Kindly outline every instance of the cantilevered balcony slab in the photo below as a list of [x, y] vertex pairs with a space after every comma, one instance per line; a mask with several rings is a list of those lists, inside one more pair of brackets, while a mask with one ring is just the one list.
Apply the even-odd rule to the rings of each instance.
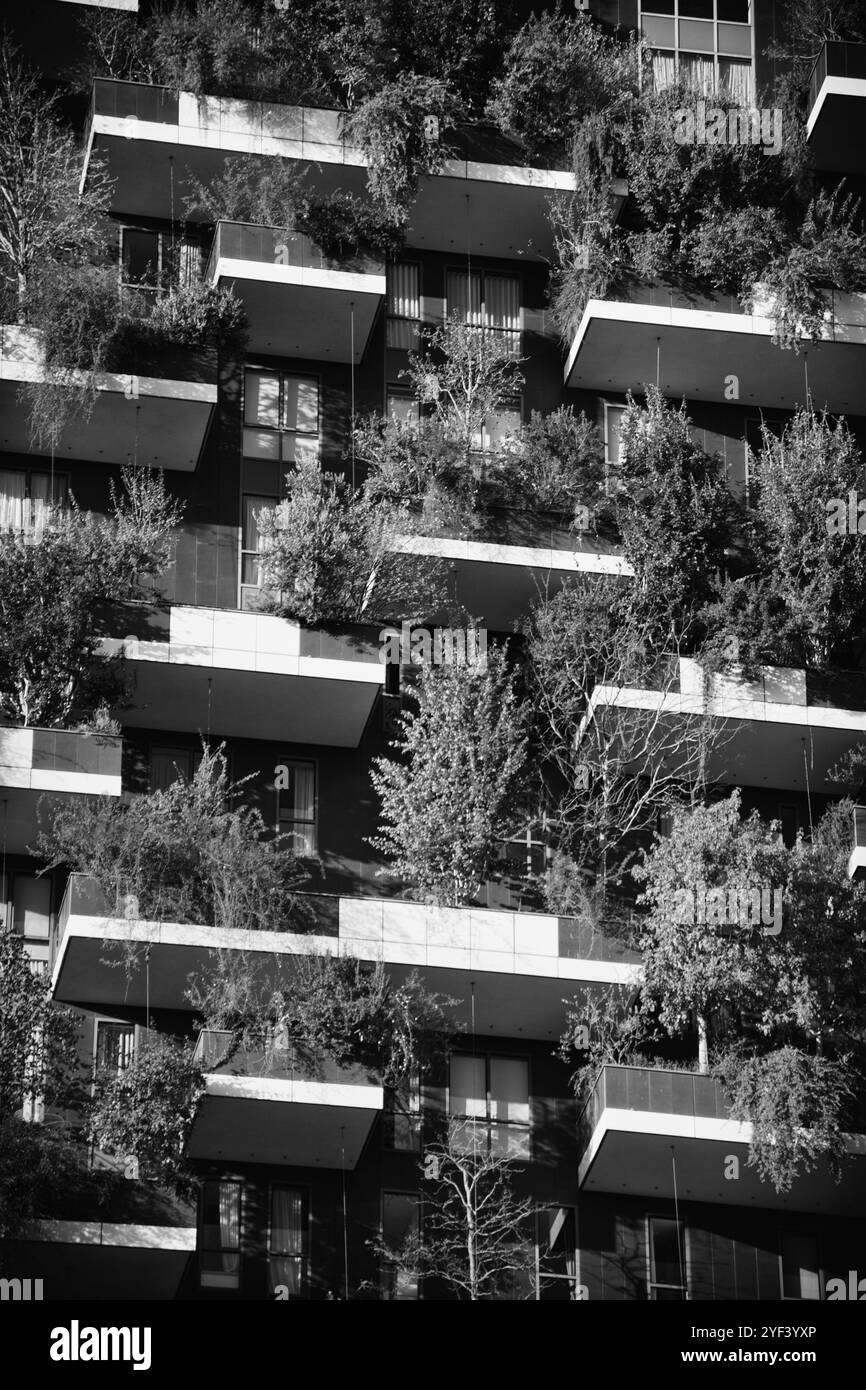
[[[720, 1084], [712, 1077], [661, 1069], [609, 1065], [602, 1068], [578, 1121], [579, 1181], [582, 1191], [635, 1195], [662, 1201], [674, 1198], [672, 1156], [675, 1161], [678, 1200], [846, 1216], [866, 1209], [866, 1136], [848, 1136], [848, 1157], [838, 1186], [825, 1163], [798, 1179], [788, 1193], [777, 1193], [771, 1184], [761, 1181], [747, 1162], [752, 1126], [730, 1119], [728, 1101]], [[732, 1157], [739, 1160], [737, 1180], [730, 1178]]]
[[866, 43], [827, 42], [823, 47], [816, 61], [810, 79], [809, 110], [806, 129], [808, 144], [816, 167], [821, 170], [852, 175], [866, 175], [866, 141], [862, 138], [866, 123]]
[[554, 594], [566, 578], [580, 573], [628, 578], [634, 571], [615, 546], [587, 535], [569, 534], [562, 528], [531, 526], [527, 535], [518, 538], [519, 527], [514, 524], [502, 539], [462, 538], [419, 534], [398, 535], [395, 546], [396, 553], [428, 556], [448, 562], [456, 600], [493, 629], [508, 631], [516, 615], [526, 612], [541, 590]]
[[339, 262], [327, 258], [308, 235], [272, 228], [222, 221], [218, 225], [206, 275], [211, 283], [231, 288], [244, 305], [249, 325], [249, 349], [285, 357], [294, 356], [326, 361], [360, 363], [386, 291], [384, 264], [360, 258]]
[[624, 749], [629, 735], [629, 712], [634, 711], [636, 728], [641, 727], [641, 745], [657, 740], [661, 759], [669, 765], [677, 755], [676, 731], [703, 719], [714, 721], [706, 768], [708, 779], [724, 784], [752, 786], [840, 794], [840, 785], [828, 776], [835, 764], [866, 737], [866, 680], [861, 673], [847, 673], [825, 680], [799, 669], [763, 666], [755, 678], [748, 679], [737, 669], [705, 679], [701, 666], [693, 659], [679, 659], [678, 673], [659, 683], [662, 689], [599, 685], [594, 690], [576, 736], [578, 744], [591, 733], [593, 723], [614, 746]]
[[[151, 467], [190, 472], [196, 467], [217, 400], [216, 361], [208, 362], [191, 374], [186, 369], [202, 355], [186, 353], [187, 361], [148, 367], [153, 372], [101, 373], [95, 377], [96, 398], [91, 412], [74, 415], [64, 428], [54, 456], [59, 463], [68, 458], [118, 465], [132, 461]], [[48, 455], [50, 447], [35, 447], [31, 442], [27, 407], [20, 397], [22, 386], [51, 379], [44, 362], [40, 331], [13, 325], [0, 326], [0, 451]], [[83, 373], [70, 372], [68, 383], [84, 383]]]
[[[163, 87], [101, 79], [95, 82], [87, 131], [84, 175], [94, 153], [106, 156], [109, 174], [115, 181], [111, 208], [121, 214], [168, 218], [189, 187], [189, 174], [205, 183], [222, 172], [227, 158], [241, 154], [274, 155], [312, 166], [311, 181], [322, 195], [338, 189], [365, 197], [368, 188], [363, 153], [346, 141], [340, 111], [197, 95]], [[514, 148], [487, 150], [466, 146], [460, 158], [447, 159], [440, 174], [421, 181], [406, 232], [409, 245], [466, 255], [467, 244], [475, 253], [495, 257], [530, 256], [533, 260], [553, 258], [553, 237], [547, 215], [550, 197], [574, 189], [573, 172], [526, 167]]]
[[189, 1009], [185, 994], [190, 973], [207, 972], [215, 949], [254, 952], [263, 970], [283, 968], [299, 955], [323, 953], [350, 955], [364, 961], [384, 961], [394, 979], [401, 979], [417, 968], [428, 986], [455, 998], [454, 1018], [469, 1025], [473, 993], [477, 1033], [546, 1039], [560, 1036], [567, 1004], [579, 986], [635, 985], [640, 979], [639, 956], [571, 918], [470, 908], [438, 909], [396, 900], [309, 896], [308, 905], [323, 929], [319, 931], [254, 932], [122, 918], [109, 908], [91, 881], [73, 875], [59, 917], [52, 959], [55, 997], [65, 1002], [116, 1010], [164, 1009]]
[[267, 1053], [241, 1050], [222, 1066], [211, 1044], [225, 1036], [206, 1029], [200, 1036], [195, 1055], [205, 1070], [205, 1093], [197, 1112], [187, 1148], [189, 1158], [240, 1162], [244, 1161], [349, 1170], [354, 1170], [384, 1101], [383, 1089], [360, 1068], [339, 1068], [326, 1059], [305, 1068], [295, 1063], [289, 1049]]
[[850, 414], [862, 412], [862, 385], [866, 371], [866, 294], [834, 294], [821, 341], [804, 340], [798, 354], [773, 345], [774, 324], [766, 297], [757, 299], [753, 314], [744, 313], [736, 299], [700, 299], [662, 288], [636, 290], [630, 301], [590, 299], [566, 360], [565, 381], [568, 386], [581, 389], [643, 392], [647, 383], [657, 383], [665, 396], [721, 403], [734, 399], [760, 407], [793, 410], [806, 404], [808, 393], [815, 408]]
[[118, 737], [41, 728], [0, 727], [0, 796], [6, 802], [5, 827], [5, 848], [7, 853], [25, 853], [36, 837], [38, 801], [46, 794], [58, 795], [63, 799], [77, 795], [121, 796], [122, 740]]
[[250, 612], [175, 605], [169, 610], [123, 608], [106, 619], [114, 631], [100, 643], [104, 654], [124, 653], [134, 681], [129, 705], [118, 713], [125, 725], [170, 731], [203, 732], [249, 738], [253, 725], [258, 738], [356, 748], [386, 676], [375, 628], [309, 629], [292, 620]]

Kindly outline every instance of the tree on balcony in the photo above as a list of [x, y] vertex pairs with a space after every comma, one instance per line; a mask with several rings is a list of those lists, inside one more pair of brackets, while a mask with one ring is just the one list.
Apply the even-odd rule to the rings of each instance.
[[527, 748], [525, 721], [503, 653], [493, 650], [487, 653], [486, 666], [422, 665], [415, 708], [404, 713], [400, 735], [391, 745], [397, 756], [376, 759], [370, 776], [381, 803], [378, 834], [369, 841], [390, 860], [383, 873], [409, 880], [424, 901], [453, 908], [473, 901], [494, 871], [499, 855], [499, 842], [510, 837], [524, 823], [519, 804], [523, 792]]
[[7, 531], [0, 534], [0, 709], [5, 717], [25, 726], [65, 724], [76, 715], [83, 717], [120, 695], [118, 666], [98, 653], [98, 611], [102, 604], [143, 596], [145, 582], [160, 575], [170, 561], [172, 536], [181, 516], [180, 506], [166, 494], [161, 475], [126, 468], [122, 474], [122, 494], [112, 493], [111, 513], [106, 518], [77, 510], [48, 509], [41, 533]]
[[368, 1242], [391, 1277], [414, 1288], [423, 1279], [463, 1301], [519, 1301], [533, 1298], [536, 1255], [533, 1226], [538, 1207], [529, 1199], [515, 1195], [514, 1181], [521, 1168], [514, 1159], [491, 1148], [486, 1125], [467, 1119], [450, 1119], [444, 1138], [424, 1147], [422, 1199], [418, 1204], [418, 1226], [399, 1247], [392, 1247], [380, 1238]]
[[382, 500], [366, 490], [356, 490], [338, 474], [323, 473], [317, 460], [303, 459], [285, 479], [286, 496], [274, 508], [264, 508], [258, 515], [262, 591], [258, 604], [265, 610], [313, 624], [324, 622], [367, 622], [413, 618], [437, 610], [445, 600], [445, 562], [395, 552], [396, 537], [411, 528], [399, 509], [382, 505]]
[[53, 867], [62, 866], [95, 879], [106, 896], [108, 913], [134, 915], [145, 919], [204, 924], [227, 929], [280, 930], [305, 919], [295, 894], [309, 876], [303, 862], [295, 855], [288, 835], [273, 835], [256, 806], [237, 802], [249, 777], [235, 783], [229, 780], [225, 752], [203, 744], [200, 763], [190, 780], [180, 779], [165, 789], [137, 796], [127, 803], [109, 797], [79, 798], [55, 806], [42, 822], [38, 850]]
[[756, 813], [741, 820], [739, 791], [721, 802], [674, 815], [671, 836], [658, 839], [632, 874], [644, 886], [641, 901], [648, 909], [639, 945], [644, 954], [643, 1009], [672, 1040], [689, 1035], [696, 1019], [699, 1070], [722, 1075], [733, 1097], [733, 1116], [754, 1126], [749, 1162], [780, 1191], [787, 1191], [795, 1177], [824, 1158], [837, 1167], [844, 1153], [844, 1129], [861, 1127], [862, 1081], [866, 1051], [864, 887], [847, 878], [851, 803], [839, 803], [828, 811], [809, 842], [801, 838], [791, 851], [783, 845], [777, 823], [763, 823]]
[[444, 1010], [461, 1002], [426, 988], [417, 972], [411, 972], [403, 982], [395, 983], [381, 962], [363, 962], [350, 956], [313, 952], [298, 954], [288, 963], [282, 959], [269, 961], [266, 967], [246, 953], [214, 951], [209, 969], [190, 979], [187, 995], [204, 1028], [231, 1033], [231, 1042], [220, 1065], [228, 1065], [240, 1050], [260, 1054], [263, 1070], [286, 1068], [316, 1077], [325, 1058], [341, 1068], [361, 1067], [380, 1084], [396, 1087], [403, 1079], [428, 1072], [443, 1057], [456, 1030]]

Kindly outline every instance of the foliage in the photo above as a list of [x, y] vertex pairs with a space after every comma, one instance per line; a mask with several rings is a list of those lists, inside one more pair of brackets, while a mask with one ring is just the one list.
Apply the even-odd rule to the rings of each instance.
[[450, 1119], [445, 1138], [425, 1148], [425, 1174], [432, 1167], [435, 1176], [424, 1186], [417, 1233], [411, 1233], [399, 1248], [391, 1248], [381, 1238], [369, 1242], [378, 1256], [412, 1284], [420, 1278], [434, 1280], [462, 1301], [517, 1301], [533, 1297], [532, 1278], [535, 1271], [534, 1219], [537, 1209], [529, 1199], [516, 1196], [513, 1189], [518, 1166], [512, 1158], [489, 1151], [486, 1126], [471, 1120]]
[[447, 434], [462, 446], [467, 454], [480, 448], [483, 427], [492, 413], [505, 397], [520, 389], [524, 380], [518, 368], [519, 359], [507, 336], [467, 324], [457, 313], [452, 313], [438, 329], [425, 334], [424, 351], [409, 354], [409, 367], [405, 374], [423, 405], [428, 406]]
[[[23, 1121], [15, 1116], [0, 1117], [0, 1239], [13, 1239], [24, 1234], [26, 1223], [67, 1212], [78, 1199], [85, 1199], [91, 1210], [106, 1201], [119, 1180], [111, 1172], [89, 1172], [82, 1147], [71, 1139], [66, 1129]], [[14, 1276], [14, 1270], [2, 1270]]]
[[842, 1122], [844, 1101], [852, 1094], [850, 1069], [821, 1055], [811, 1055], [794, 1046], [784, 1046], [762, 1055], [743, 1058], [734, 1050], [721, 1059], [716, 1069], [732, 1096], [731, 1117], [750, 1123], [753, 1128], [748, 1164], [756, 1168], [760, 1180], [771, 1183], [777, 1193], [788, 1192], [799, 1174], [813, 1170], [821, 1161], [828, 1162], [838, 1175], [845, 1148], [845, 1135]]
[[501, 129], [525, 142], [530, 157], [567, 157], [576, 125], [585, 116], [616, 101], [624, 92], [640, 90], [640, 49], [632, 43], [623, 44], [604, 35], [588, 15], [565, 13], [560, 3], [555, 10], [532, 16], [513, 37], [493, 86], [487, 114]]
[[[401, 72], [365, 97], [346, 117], [346, 135], [349, 142], [359, 148], [366, 162], [368, 186], [373, 197], [396, 224], [405, 224], [421, 177], [439, 173], [451, 151], [446, 138], [464, 116], [464, 109], [457, 94], [443, 80], [423, 76], [413, 72]], [[439, 122], [439, 139], [425, 139], [424, 120], [433, 115]]]
[[298, 954], [290, 963], [270, 961], [266, 970], [241, 952], [217, 952], [212, 965], [201, 978], [192, 978], [187, 995], [205, 1027], [231, 1031], [234, 1039], [229, 1059], [238, 1047], [264, 1051], [274, 1064], [291, 1048], [293, 1069], [315, 1073], [325, 1057], [343, 1069], [359, 1065], [385, 1085], [393, 1085], [420, 1069], [426, 1071], [443, 1053], [456, 1026], [446, 1019], [445, 1008], [460, 1002], [427, 989], [414, 970], [398, 985], [387, 973], [382, 962], [364, 963], [350, 956], [313, 953]]
[[386, 873], [410, 879], [424, 900], [443, 906], [458, 906], [473, 900], [495, 867], [498, 843], [517, 827], [526, 751], [523, 714], [518, 704], [504, 654], [496, 650], [488, 652], [485, 666], [423, 665], [417, 691], [417, 708], [403, 713], [401, 734], [391, 745], [399, 757], [376, 759], [370, 776], [382, 803], [379, 834], [369, 842], [391, 858]]
[[104, 1153], [138, 1159], [142, 1175], [187, 1197], [195, 1190], [195, 1179], [184, 1155], [199, 1101], [204, 1093], [204, 1078], [194, 1057], [192, 1042], [150, 1036], [125, 1069], [107, 1068], [95, 1076], [93, 1099], [87, 1116], [90, 1139]]
[[180, 518], [180, 507], [166, 493], [161, 477], [127, 467], [121, 474], [123, 494], [112, 493], [112, 509], [109, 517], [57, 509], [51, 512], [39, 540], [26, 533], [6, 532], [0, 538], [0, 709], [7, 718], [28, 725], [64, 724], [76, 710], [84, 715], [103, 703], [112, 684], [110, 663], [97, 654], [97, 611], [101, 603], [141, 596], [143, 580], [160, 574], [168, 562], [170, 537]]
[[409, 529], [398, 510], [385, 507], [371, 494], [353, 489], [339, 474], [323, 473], [317, 460], [303, 458], [285, 480], [286, 497], [273, 508], [264, 509], [258, 514], [263, 592], [261, 605], [271, 611], [309, 623], [369, 621], [410, 617], [435, 610], [444, 595], [444, 567], [440, 562], [395, 553], [396, 536]]
[[630, 395], [621, 425], [620, 462], [616, 508], [624, 555], [636, 572], [630, 600], [647, 613], [661, 613], [681, 639], [688, 632], [692, 642], [696, 640], [694, 616], [716, 593], [718, 572], [725, 568], [733, 518], [732, 499], [716, 460], [707, 455], [694, 441], [684, 405], [677, 409], [668, 405], [656, 387], [647, 386], [645, 408], [641, 408]]
[[48, 976], [32, 974], [30, 960], [21, 935], [6, 928], [0, 934], [0, 1096], [0, 1122], [4, 1122], [24, 1105], [27, 1097], [41, 1096], [49, 1106], [73, 1101], [77, 1079], [74, 1061], [78, 1022], [71, 1011], [53, 1004]]
[[241, 352], [246, 342], [246, 315], [242, 303], [234, 294], [233, 290], [195, 280], [157, 297], [147, 321], [147, 331], [166, 344], [192, 348], [215, 345], [229, 351]]
[[74, 871], [94, 877], [108, 899], [108, 911], [123, 915], [124, 902], [133, 894], [137, 917], [245, 930], [280, 930], [304, 915], [294, 896], [308, 876], [290, 846], [289, 835], [273, 835], [258, 810], [252, 805], [231, 806], [242, 783], [229, 782], [225, 753], [203, 745], [201, 761], [190, 781], [179, 780], [165, 789], [140, 795], [125, 803], [113, 798], [78, 798], [56, 806], [39, 833], [39, 851], [53, 867], [62, 864]]
[[80, 156], [74, 137], [59, 124], [56, 101], [44, 94], [36, 76], [22, 68], [17, 52], [7, 41], [0, 52], [0, 286], [4, 321], [30, 323], [37, 272], [60, 264], [82, 265], [105, 243], [110, 182], [96, 162], [84, 190], [79, 194]]
[[601, 990], [585, 988], [576, 993], [567, 1011], [567, 1022], [560, 1039], [557, 1055], [564, 1063], [575, 1067], [570, 1079], [579, 1102], [585, 1100], [590, 1093], [601, 1067], [606, 1064], [622, 1064], [641, 1065], [646, 1049], [653, 1050], [660, 1040], [660, 1033], [646, 1007], [642, 1006], [638, 989], [625, 985], [610, 985]]
[[832, 531], [828, 506], [833, 498], [847, 502], [849, 491], [858, 488], [862, 474], [862, 456], [846, 423], [805, 410], [795, 413], [779, 440], [764, 428], [761, 450], [751, 458], [750, 468], [749, 559], [742, 573], [722, 587], [703, 615], [716, 647], [735, 636], [743, 662], [817, 667], [858, 663], [864, 618], [865, 559], [859, 535]]

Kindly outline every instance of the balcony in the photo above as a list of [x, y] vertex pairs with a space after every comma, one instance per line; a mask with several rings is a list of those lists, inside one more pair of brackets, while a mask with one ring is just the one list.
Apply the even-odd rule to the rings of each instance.
[[[658, 1200], [674, 1197], [672, 1156], [675, 1160], [678, 1199], [687, 1201], [840, 1215], [862, 1210], [866, 1192], [866, 1137], [849, 1135], [849, 1161], [838, 1186], [825, 1165], [800, 1178], [788, 1193], [779, 1194], [746, 1165], [752, 1128], [729, 1118], [729, 1103], [719, 1082], [710, 1076], [654, 1068], [608, 1065], [602, 1067], [578, 1121], [579, 1183], [582, 1191], [637, 1195]], [[737, 1181], [725, 1179], [726, 1165], [732, 1155], [740, 1161]]]
[[23, 854], [35, 840], [37, 829], [37, 806], [43, 794], [121, 796], [122, 740], [118, 737], [52, 729], [0, 727], [0, 786], [6, 806], [5, 845], [6, 853]]
[[354, 1170], [385, 1099], [382, 1087], [371, 1082], [362, 1068], [341, 1069], [327, 1059], [305, 1064], [290, 1047], [267, 1051], [242, 1048], [225, 1062], [232, 1034], [214, 1030], [203, 1030], [199, 1037], [195, 1055], [205, 1074], [206, 1091], [196, 1115], [187, 1150], [189, 1157], [230, 1162], [252, 1161], [301, 1167]]
[[594, 535], [577, 533], [568, 529], [569, 517], [501, 510], [486, 516], [481, 531], [469, 539], [454, 530], [445, 535], [446, 528], [425, 529], [421, 521], [416, 533], [397, 536], [396, 553], [428, 556], [449, 561], [453, 587], [451, 596], [494, 629], [508, 632], [516, 615], [526, 612], [543, 584], [551, 595], [557, 591], [566, 575], [601, 574], [631, 578], [633, 570], [614, 544]]
[[866, 878], [866, 807], [856, 805], [853, 810], [853, 840], [851, 853], [848, 862], [848, 877], [855, 879], [861, 879]]
[[[315, 166], [315, 188], [322, 195], [338, 189], [366, 196], [366, 169], [361, 151], [346, 142], [340, 111], [208, 96], [131, 82], [96, 79], [87, 128], [84, 179], [92, 153], [105, 154], [109, 175], [116, 180], [111, 210], [128, 215], [169, 218], [189, 190], [189, 174], [205, 183], [221, 173], [227, 157], [240, 154], [272, 155]], [[407, 231], [409, 245], [465, 255], [468, 244], [476, 254], [509, 258], [524, 255], [551, 261], [555, 250], [546, 211], [550, 194], [574, 188], [574, 175], [569, 171], [525, 167], [520, 150], [509, 142], [469, 132], [462, 141], [461, 157], [448, 160], [441, 174], [422, 181]]]
[[[263, 968], [305, 953], [349, 954], [362, 960], [383, 960], [396, 981], [404, 979], [414, 968], [420, 971], [428, 987], [458, 998], [454, 1019], [470, 1024], [473, 993], [476, 1033], [510, 1037], [558, 1038], [565, 1020], [565, 1001], [580, 987], [638, 983], [640, 976], [639, 955], [574, 918], [470, 908], [439, 909], [400, 900], [301, 895], [313, 919], [311, 931], [259, 932], [123, 918], [112, 910], [92, 879], [73, 874], [61, 910], [52, 954], [54, 998], [86, 1007], [189, 1010], [184, 994], [190, 974], [207, 970], [211, 952], [219, 948], [256, 954]], [[128, 971], [115, 968], [124, 957], [133, 963]]]
[[818, 56], [810, 77], [809, 92], [809, 111], [806, 130], [815, 165], [820, 170], [857, 175], [866, 175], [866, 150], [862, 137], [863, 122], [866, 115], [866, 43], [826, 42]]
[[734, 665], [727, 673], [707, 677], [697, 660], [682, 658], [662, 671], [648, 688], [602, 685], [595, 688], [576, 736], [579, 743], [594, 723], [614, 745], [628, 738], [630, 711], [643, 726], [642, 743], [657, 740], [661, 757], [670, 757], [677, 744], [676, 730], [684, 721], [713, 720], [719, 738], [709, 750], [706, 771], [708, 779], [723, 785], [744, 785], [803, 791], [807, 786], [810, 791], [839, 796], [840, 786], [827, 775], [840, 758], [866, 736], [866, 673], [839, 673], [830, 681], [801, 669], [764, 666], [750, 679]]
[[124, 654], [134, 682], [129, 705], [119, 712], [125, 726], [179, 732], [211, 732], [218, 735], [356, 748], [385, 679], [385, 667], [379, 660], [378, 629], [351, 626], [309, 629], [292, 620], [251, 612], [176, 605], [167, 610], [143, 605], [120, 605], [105, 617], [100, 648], [104, 655]]
[[218, 224], [205, 278], [212, 283], [230, 287], [242, 301], [249, 320], [250, 350], [278, 355], [357, 364], [362, 360], [386, 290], [384, 264], [360, 258], [339, 262], [327, 258], [310, 237], [298, 232], [222, 221]]
[[[158, 361], [139, 358], [129, 362], [130, 371], [98, 373], [95, 381], [97, 396], [90, 415], [71, 419], [63, 431], [55, 454], [58, 464], [69, 458], [122, 466], [131, 459], [142, 465], [192, 473], [196, 467], [217, 399], [217, 368], [214, 354], [166, 349]], [[48, 455], [49, 447], [37, 449], [31, 445], [27, 407], [18, 399], [22, 385], [48, 380], [39, 330], [14, 325], [0, 325], [0, 449], [9, 453]], [[69, 380], [85, 384], [85, 374], [72, 371]]]
[[862, 383], [866, 362], [866, 294], [831, 291], [831, 306], [821, 343], [804, 340], [799, 355], [773, 346], [769, 299], [759, 293], [752, 314], [747, 314], [735, 298], [698, 297], [662, 285], [642, 287], [627, 299], [589, 300], [571, 347], [565, 370], [566, 385], [580, 389], [642, 393], [647, 382], [657, 382], [664, 395], [724, 404], [731, 374], [736, 378], [737, 400], [766, 408], [792, 410], [807, 403], [807, 389], [816, 410], [826, 406], [831, 412], [857, 414], [862, 410]]

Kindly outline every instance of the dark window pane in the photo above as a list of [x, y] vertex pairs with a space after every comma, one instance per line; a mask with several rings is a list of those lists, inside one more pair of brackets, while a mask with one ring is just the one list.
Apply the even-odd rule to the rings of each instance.
[[124, 229], [122, 241], [123, 249], [123, 266], [124, 282], [132, 284], [156, 284], [159, 267], [159, 232]]

